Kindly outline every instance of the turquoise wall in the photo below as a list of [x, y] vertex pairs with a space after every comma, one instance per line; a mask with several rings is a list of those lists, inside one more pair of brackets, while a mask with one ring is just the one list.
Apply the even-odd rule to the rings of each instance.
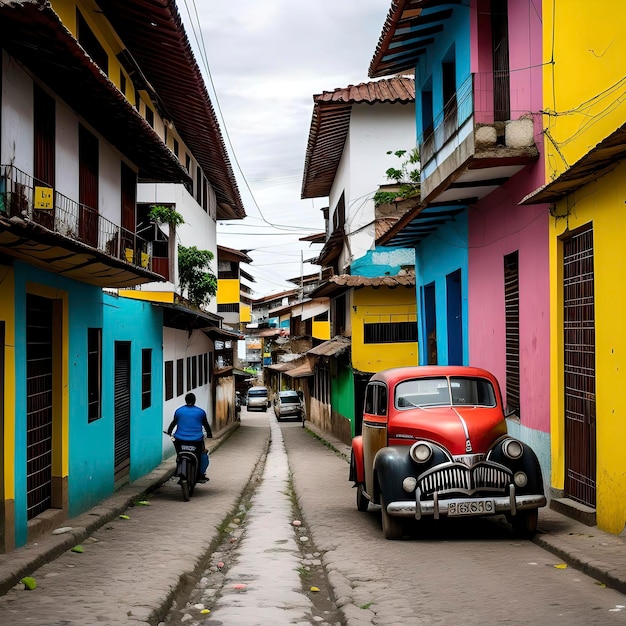
[[[14, 265], [15, 279], [15, 409], [16, 413], [15, 428], [15, 523], [16, 545], [24, 545], [27, 539], [26, 452], [27, 438], [26, 407], [26, 287], [29, 282], [45, 287], [66, 292], [68, 298], [69, 320], [68, 352], [70, 360], [68, 376], [69, 386], [69, 431], [70, 435], [69, 458], [71, 464], [73, 454], [72, 436], [83, 420], [86, 422], [86, 408], [80, 409], [80, 400], [86, 393], [86, 359], [81, 344], [82, 337], [86, 335], [86, 320], [91, 326], [102, 322], [102, 293], [99, 288], [64, 278], [16, 261]], [[92, 441], [81, 441], [82, 446], [91, 448], [100, 448], [101, 440], [97, 433]], [[90, 479], [85, 485], [86, 490], [94, 487]], [[71, 488], [72, 481], [70, 476], [69, 484]], [[72, 505], [70, 488], [70, 506]]]
[[[67, 456], [68, 460], [68, 512], [70, 516], [78, 515], [114, 492], [114, 413], [113, 398], [115, 341], [131, 341], [131, 481], [155, 468], [161, 462], [163, 391], [162, 310], [146, 302], [116, 297], [102, 292], [100, 288], [61, 277], [16, 261], [14, 265], [15, 281], [14, 303], [15, 309], [15, 465], [15, 534], [17, 547], [27, 542], [26, 455], [27, 436], [26, 411], [26, 283], [34, 283], [46, 288], [66, 292], [68, 303], [68, 408], [67, 420], [69, 433]], [[87, 331], [89, 327], [103, 327], [102, 418], [90, 424], [87, 420]], [[143, 348], [152, 348], [152, 405], [141, 411], [141, 352]]]
[[[453, 14], [445, 23], [445, 36], [437, 36], [433, 45], [428, 47], [428, 54], [422, 56], [416, 66], [415, 81], [416, 98], [415, 99], [417, 136], [421, 136], [423, 127], [422, 122], [422, 108], [421, 91], [425, 88], [432, 91], [434, 116], [442, 115], [444, 104], [443, 99], [442, 62], [451, 60], [451, 53], [453, 47], [456, 64], [456, 82], [457, 88], [470, 76], [471, 69], [470, 26], [470, 6], [461, 6], [453, 8]], [[439, 8], [435, 7], [431, 9], [423, 9], [423, 17], [427, 16], [429, 12], [437, 12]]]
[[[468, 364], [468, 302], [468, 220], [467, 210], [458, 215], [452, 220], [440, 226], [436, 231], [420, 242], [416, 248], [416, 285], [418, 320], [418, 345], [426, 347], [425, 316], [422, 298], [424, 286], [434, 282], [435, 286], [437, 342], [438, 362], [441, 366], [448, 364], [448, 343], [447, 296], [446, 275], [461, 269], [463, 347], [463, 364]], [[420, 365], [427, 364], [427, 349], [420, 349], [419, 358]]]

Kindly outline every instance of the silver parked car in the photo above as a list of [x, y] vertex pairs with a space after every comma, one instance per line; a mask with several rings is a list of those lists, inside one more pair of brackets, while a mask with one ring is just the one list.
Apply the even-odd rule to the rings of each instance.
[[267, 388], [264, 386], [253, 386], [248, 390], [247, 397], [247, 410], [260, 410], [266, 412], [269, 405], [269, 394]]
[[278, 422], [283, 418], [292, 418], [303, 419], [303, 415], [304, 413], [302, 400], [298, 392], [291, 390], [284, 390], [277, 393], [274, 399], [274, 409]]

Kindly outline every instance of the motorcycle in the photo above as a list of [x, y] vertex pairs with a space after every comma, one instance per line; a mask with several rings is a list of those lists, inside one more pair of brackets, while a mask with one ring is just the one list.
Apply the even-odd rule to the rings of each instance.
[[178, 484], [180, 484], [184, 501], [187, 502], [193, 494], [198, 477], [199, 451], [195, 443], [178, 440], [164, 431], [164, 434], [168, 435], [174, 444], [177, 454], [175, 475], [179, 480]]

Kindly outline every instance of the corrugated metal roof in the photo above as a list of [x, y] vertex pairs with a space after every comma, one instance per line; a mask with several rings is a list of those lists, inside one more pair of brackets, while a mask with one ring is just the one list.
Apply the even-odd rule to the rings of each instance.
[[306, 153], [301, 198], [310, 198], [328, 196], [342, 155], [348, 132], [352, 107], [361, 104], [373, 105], [380, 103], [388, 103], [404, 105], [414, 103], [415, 97], [414, 79], [407, 77], [396, 77], [388, 79], [358, 84], [314, 95], [314, 106]]
[[319, 356], [334, 356], [343, 352], [351, 347], [351, 339], [343, 336], [337, 336], [332, 339], [324, 342], [308, 351], [305, 354]]
[[285, 375], [292, 378], [299, 378], [313, 376], [314, 374], [311, 366], [307, 363], [301, 365], [290, 370], [284, 372]]
[[426, 53], [427, 48], [435, 42], [436, 35], [443, 31], [443, 23], [451, 17], [454, 5], [463, 5], [469, 7], [470, 0], [393, 0], [368, 71], [368, 76], [372, 78], [392, 75], [400, 72], [413, 71], [419, 58]]

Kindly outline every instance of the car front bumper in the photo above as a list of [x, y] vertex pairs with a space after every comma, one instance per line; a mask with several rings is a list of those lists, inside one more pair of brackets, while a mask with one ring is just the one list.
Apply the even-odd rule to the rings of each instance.
[[300, 414], [300, 410], [298, 409], [283, 409], [279, 411], [279, 416], [282, 417], [288, 417], [299, 416]]
[[516, 495], [512, 485], [508, 496], [443, 499], [438, 499], [435, 493], [435, 498], [431, 500], [417, 500], [393, 501], [386, 505], [387, 513], [392, 516], [413, 517], [418, 520], [424, 517], [431, 517], [435, 519], [442, 517], [482, 516], [499, 514], [503, 513], [511, 515], [515, 515], [518, 511], [533, 509], [545, 506], [547, 502], [546, 497], [540, 494]]

